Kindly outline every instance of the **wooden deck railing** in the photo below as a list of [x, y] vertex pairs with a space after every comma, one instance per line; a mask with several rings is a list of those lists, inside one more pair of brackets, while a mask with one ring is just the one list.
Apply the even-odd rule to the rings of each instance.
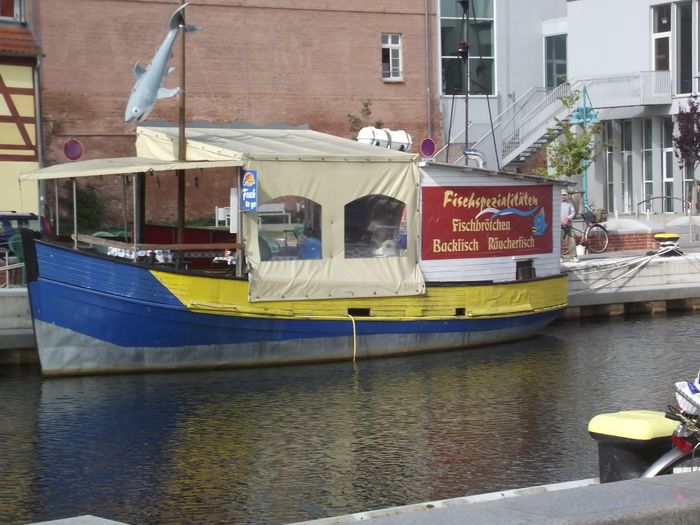
[[[166, 263], [161, 262], [156, 264], [169, 264], [174, 263], [176, 268], [180, 268], [183, 263], [186, 267], [185, 260], [185, 255], [192, 252], [213, 251], [222, 251], [224, 252], [238, 250], [242, 252], [245, 244], [234, 242], [198, 243], [164, 244], [142, 243], [129, 243], [112, 239], [106, 237], [102, 237], [79, 234], [77, 236], [73, 234], [71, 238], [81, 243], [126, 251], [135, 255], [141, 252], [169, 252], [174, 255], [171, 262], [170, 258]], [[234, 262], [235, 266], [235, 276], [242, 276], [242, 265]]]
[[[173, 252], [188, 251], [217, 250], [242, 250], [245, 244], [234, 242], [206, 243], [172, 244], [132, 243], [130, 243], [110, 239], [105, 237], [101, 237], [78, 234], [76, 239], [80, 242], [88, 244], [115, 248], [133, 251], [137, 251], [168, 250]], [[70, 237], [75, 239], [74, 234]]]

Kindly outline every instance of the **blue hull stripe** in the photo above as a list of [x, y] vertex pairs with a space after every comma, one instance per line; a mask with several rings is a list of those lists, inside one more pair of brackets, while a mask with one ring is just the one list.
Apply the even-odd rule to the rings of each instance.
[[95, 290], [129, 299], [139, 299], [157, 304], [175, 307], [183, 307], [182, 303], [147, 270], [127, 261], [107, 260], [97, 257], [87, 256], [69, 249], [59, 248], [35, 242], [40, 279]]
[[[146, 269], [127, 262], [122, 263], [85, 255], [36, 242], [39, 279], [29, 283], [32, 312], [35, 319], [120, 346], [133, 347], [184, 347], [200, 345], [226, 345], [256, 342], [268, 342], [353, 336], [352, 320], [278, 319], [228, 316], [191, 312]], [[438, 320], [398, 321], [365, 321], [356, 318], [356, 335], [458, 333], [492, 331], [530, 326], [555, 319], [561, 312], [553, 311], [490, 319], [447, 318]]]
[[[352, 337], [353, 331], [351, 320], [298, 320], [237, 317], [195, 313], [186, 309], [163, 305], [157, 307], [140, 301], [123, 299], [40, 280], [30, 284], [33, 314], [37, 319], [120, 346], [161, 347], [181, 347], [195, 345], [229, 344], [345, 336]], [[455, 319], [412, 321], [368, 321], [356, 320], [356, 335], [470, 332], [499, 330], [508, 328], [523, 327], [546, 320], [552, 320], [560, 314], [557, 310], [514, 317], [490, 319]], [[104, 323], [98, 315], [103, 315]]]

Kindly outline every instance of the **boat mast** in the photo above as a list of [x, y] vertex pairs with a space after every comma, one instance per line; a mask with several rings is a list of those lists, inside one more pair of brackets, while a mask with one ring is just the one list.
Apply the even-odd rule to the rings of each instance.
[[[457, 0], [463, 11], [462, 23], [463, 33], [465, 36], [465, 41], [460, 41], [458, 48], [458, 54], [463, 61], [464, 73], [465, 114], [465, 123], [464, 136], [465, 138], [464, 149], [469, 148], [469, 136], [468, 132], [469, 122], [469, 0]], [[465, 164], [468, 164], [468, 159], [465, 155]]]
[[[184, 9], [183, 12], [183, 21], [179, 29], [180, 37], [180, 84], [178, 116], [179, 139], [178, 146], [178, 161], [186, 161], [185, 113], [185, 100], [186, 88], [185, 81], [186, 77], [185, 72], [185, 41], [186, 29], [184, 21]], [[177, 170], [178, 191], [177, 196], [177, 244], [184, 244], [185, 220], [185, 169]], [[185, 4], [187, 0], [181, 0], [181, 5]]]

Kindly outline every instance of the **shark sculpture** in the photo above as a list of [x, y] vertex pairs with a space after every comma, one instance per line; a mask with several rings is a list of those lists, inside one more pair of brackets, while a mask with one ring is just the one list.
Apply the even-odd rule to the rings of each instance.
[[170, 89], [161, 87], [164, 78], [176, 68], [167, 66], [172, 54], [172, 49], [180, 28], [184, 27], [187, 32], [198, 31], [196, 27], [186, 25], [184, 19], [184, 9], [190, 3], [185, 3], [174, 11], [170, 18], [168, 31], [163, 41], [155, 53], [147, 69], [142, 68], [138, 62], [134, 65], [134, 73], [136, 80], [127, 104], [124, 118], [125, 122], [142, 121], [148, 117], [157, 100], [173, 97], [180, 91], [179, 87]]

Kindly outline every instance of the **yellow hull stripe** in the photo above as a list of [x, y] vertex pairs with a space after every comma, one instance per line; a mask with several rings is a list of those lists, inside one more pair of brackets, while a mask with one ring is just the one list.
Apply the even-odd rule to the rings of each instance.
[[348, 319], [349, 309], [368, 309], [370, 318], [377, 321], [422, 320], [449, 318], [462, 315], [467, 318], [493, 318], [515, 316], [564, 308], [567, 303], [567, 280], [565, 275], [547, 279], [494, 284], [454, 286], [427, 286], [425, 295], [390, 297], [328, 299], [313, 299], [301, 301], [284, 301], [248, 302], [248, 281], [233, 280], [156, 271], [151, 271], [153, 275], [191, 311], [219, 315], [252, 317], [327, 319]]

